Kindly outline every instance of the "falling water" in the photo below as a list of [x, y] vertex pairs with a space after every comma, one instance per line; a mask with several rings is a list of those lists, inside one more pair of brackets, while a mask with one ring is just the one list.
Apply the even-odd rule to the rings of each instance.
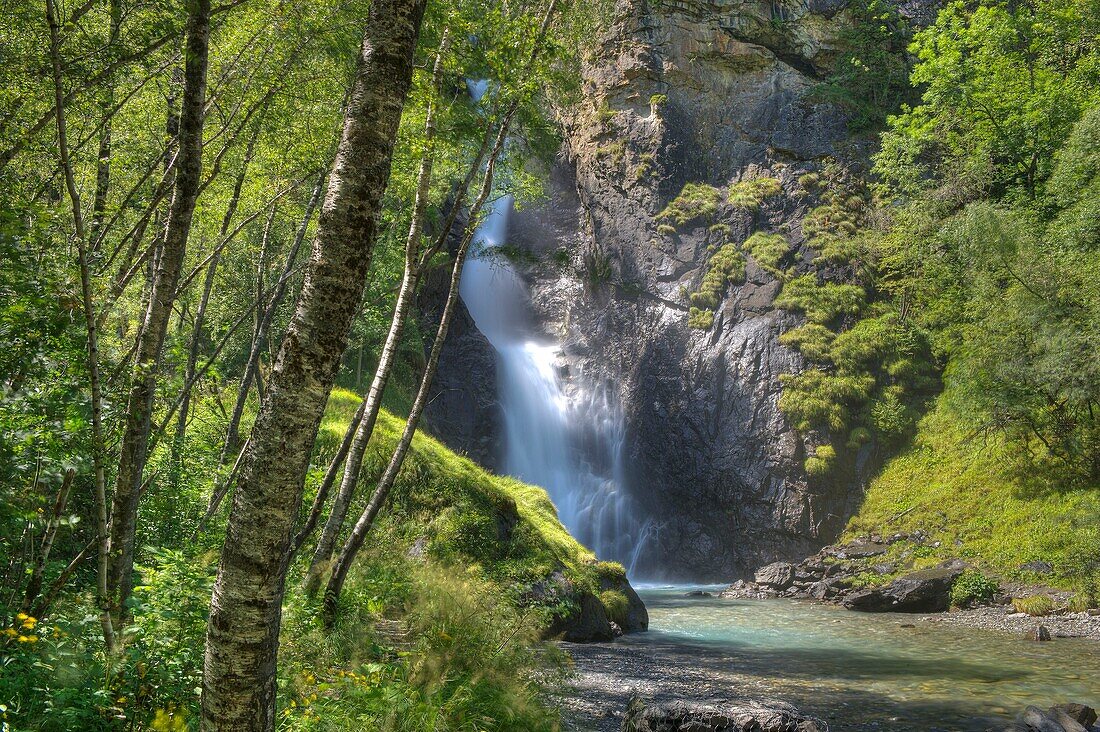
[[[495, 249], [504, 243], [513, 199], [506, 197], [497, 200], [477, 233], [477, 248], [461, 274], [460, 293], [476, 324], [498, 353], [498, 394], [504, 417], [503, 469], [508, 474], [545, 488], [557, 507], [562, 522], [574, 536], [602, 558], [621, 562], [633, 573], [649, 527], [641, 522], [624, 487], [622, 466], [623, 418], [617, 401], [607, 387], [584, 383], [584, 378], [567, 379], [557, 364], [561, 345], [535, 338], [527, 287], [510, 263]], [[562, 387], [573, 381], [568, 397]]]

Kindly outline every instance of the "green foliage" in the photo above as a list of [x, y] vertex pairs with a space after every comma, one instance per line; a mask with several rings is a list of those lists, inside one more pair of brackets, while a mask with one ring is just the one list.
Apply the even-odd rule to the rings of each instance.
[[683, 226], [698, 219], [713, 217], [717, 212], [721, 197], [720, 190], [712, 186], [702, 183], [686, 183], [680, 194], [667, 205], [657, 216], [658, 221], [671, 222], [677, 226]]
[[905, 48], [910, 36], [908, 25], [898, 12], [896, 5], [888, 0], [860, 0], [847, 6], [849, 20], [841, 32], [838, 41], [841, 49], [826, 80], [815, 88], [814, 95], [839, 105], [850, 113], [849, 128], [855, 131], [879, 128], [910, 94]]
[[953, 583], [950, 594], [951, 605], [955, 607], [964, 608], [992, 603], [1000, 589], [999, 584], [978, 570], [972, 569], [966, 569]]
[[836, 458], [836, 451], [833, 446], [827, 444], [816, 447], [814, 454], [806, 459], [804, 465], [807, 474], [812, 477], [819, 478], [826, 476], [832, 471]]
[[830, 360], [831, 346], [836, 335], [832, 331], [823, 325], [815, 323], [808, 323], [784, 333], [780, 336], [780, 343], [796, 348], [803, 356], [812, 361], [823, 362]]
[[809, 368], [798, 374], [783, 374], [780, 378], [784, 388], [779, 401], [780, 408], [799, 431], [809, 431], [820, 424], [835, 432], [843, 432], [848, 426], [852, 412], [869, 397], [874, 386], [874, 377], [867, 375], [859, 375], [832, 373], [815, 368]]
[[1033, 595], [1024, 597], [1012, 599], [1012, 605], [1015, 611], [1036, 617], [1041, 617], [1051, 614], [1056, 608], [1054, 601], [1048, 595]]
[[863, 306], [865, 294], [861, 286], [850, 284], [840, 284], [828, 282], [819, 285], [816, 275], [808, 274], [786, 281], [776, 303], [777, 307], [805, 313], [808, 320], [813, 323], [824, 325], [842, 316], [856, 315]]
[[783, 259], [793, 250], [788, 240], [782, 234], [770, 234], [762, 232], [755, 232], [746, 240], [744, 247], [751, 255], [758, 265], [778, 278], [782, 278], [786, 271], [782, 266]]
[[760, 177], [731, 184], [728, 189], [728, 200], [731, 206], [751, 211], [757, 211], [766, 199], [782, 194], [782, 186], [778, 179], [771, 177]]
[[1015, 5], [986, 0], [975, 6], [955, 1], [941, 10], [935, 24], [916, 34], [912, 48], [918, 59], [911, 82], [923, 89], [921, 103], [892, 119], [877, 160], [877, 170], [894, 189], [911, 192], [946, 183], [961, 191], [992, 191], [997, 196], [1014, 191], [1032, 197], [1051, 170], [1054, 154], [1083, 110], [1098, 100], [1096, 80], [1100, 47], [1094, 30], [1099, 16], [1095, 4], [1042, 2], [1031, 5]]
[[702, 309], [695, 307], [691, 307], [689, 311], [688, 326], [694, 329], [707, 330], [712, 327], [714, 319], [714, 311], [707, 309]]
[[713, 310], [718, 307], [728, 285], [739, 282], [745, 277], [745, 260], [737, 246], [732, 244], [724, 244], [711, 257], [698, 291], [691, 293], [690, 298], [691, 304], [702, 310]]
[[620, 591], [608, 589], [600, 593], [599, 600], [607, 612], [609, 618], [621, 626], [625, 624], [629, 606], [629, 602], [625, 594]]
[[965, 414], [960, 414], [951, 405], [956, 401], [949, 390], [919, 422], [913, 441], [895, 457], [871, 481], [856, 515], [849, 521], [845, 539], [874, 534], [925, 532], [926, 561], [932, 564], [952, 558], [963, 558], [998, 576], [1032, 582], [1036, 578], [1021, 571], [1020, 566], [1035, 560], [1050, 561], [1055, 571], [1041, 580], [1057, 587], [1086, 589], [1100, 581], [1100, 510], [1095, 487], [1037, 493], [1010, 466], [1019, 448], [998, 433], [976, 438]]

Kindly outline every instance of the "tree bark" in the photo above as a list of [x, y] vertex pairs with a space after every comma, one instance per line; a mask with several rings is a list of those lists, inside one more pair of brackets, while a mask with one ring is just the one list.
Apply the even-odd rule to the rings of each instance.
[[405, 245], [404, 271], [391, 322], [367, 397], [349, 450], [340, 487], [334, 499], [332, 509], [319, 538], [304, 584], [307, 593], [312, 595], [318, 590], [321, 578], [334, 549], [358, 481], [364, 455], [378, 417], [385, 388], [387, 384], [407, 317], [412, 305], [420, 278], [418, 263], [423, 224], [430, 194], [434, 157], [436, 99], [440, 93], [443, 80], [443, 61], [449, 42], [449, 32], [445, 30], [436, 57], [433, 72], [433, 96], [426, 109], [424, 132], [424, 151], [421, 158], [410, 224]]
[[298, 512], [311, 451], [347, 340], [351, 322], [359, 306], [370, 262], [382, 199], [389, 176], [397, 130], [412, 75], [415, 51], [426, 0], [376, 0], [370, 7], [347, 115], [298, 304], [275, 363], [268, 392], [245, 449], [214, 589], [208, 622], [202, 698], [202, 729], [208, 732], [269, 732], [275, 728], [276, 667], [281, 611], [292, 531]]
[[162, 352], [197, 198], [202, 169], [202, 141], [210, 27], [210, 0], [190, 0], [187, 26], [183, 97], [181, 101], [174, 192], [164, 237], [151, 285], [149, 302], [139, 336], [122, 437], [116, 489], [112, 505], [110, 586], [114, 607], [120, 618], [125, 617], [125, 603], [131, 592], [138, 502], [146, 460], [156, 382], [156, 373]]
[[[519, 107], [519, 96], [510, 104], [503, 118], [488, 161], [481, 189], [469, 216], [466, 231], [456, 252], [448, 294], [425, 369], [403, 431], [389, 462], [370, 499], [333, 565], [323, 602], [323, 618], [327, 627], [335, 621], [338, 599], [350, 568], [374, 521], [385, 502], [394, 483], [409, 449], [424, 408], [459, 295], [459, 284], [467, 252], [475, 235], [479, 214], [491, 192], [496, 164], [507, 138], [508, 129]], [[524, 75], [530, 70], [543, 42], [556, 7], [556, 0], [550, 0], [533, 45]]]
[[[281, 274], [266, 305], [256, 310], [256, 320], [248, 357], [229, 422], [218, 465], [226, 465], [239, 454], [240, 444], [239, 430], [250, 390], [258, 372], [259, 360], [277, 310], [283, 299], [311, 219], [324, 189], [325, 175], [321, 175], [315, 186], [297, 234], [285, 261]], [[213, 492], [207, 510], [207, 515], [213, 515], [225, 494], [224, 484]]]

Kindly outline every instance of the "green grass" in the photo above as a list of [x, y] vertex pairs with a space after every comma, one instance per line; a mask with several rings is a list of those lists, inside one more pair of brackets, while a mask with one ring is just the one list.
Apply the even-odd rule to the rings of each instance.
[[[418, 431], [392, 493], [390, 508], [379, 527], [389, 541], [410, 546], [419, 539], [427, 540], [427, 551], [434, 559], [472, 567], [474, 573], [519, 593], [559, 570], [575, 585], [597, 591], [600, 579], [624, 575], [621, 566], [597, 562], [594, 554], [572, 537], [560, 522], [555, 508], [544, 489], [487, 472], [467, 458], [457, 455], [436, 440]], [[359, 402], [359, 396], [345, 390], [333, 390], [318, 439], [322, 451], [334, 451]], [[405, 421], [382, 411], [369, 446], [363, 472], [370, 484], [381, 472]], [[361, 490], [354, 511], [361, 509], [369, 490]]]
[[[915, 566], [926, 566], [950, 558], [962, 558], [1003, 577], [1087, 590], [1100, 580], [1095, 560], [1100, 540], [1100, 514], [1095, 489], [1037, 492], [1033, 486], [1022, 486], [1005, 467], [1011, 463], [1011, 448], [994, 436], [975, 436], [967, 429], [965, 416], [951, 412], [943, 396], [920, 422], [912, 445], [890, 461], [869, 486], [862, 505], [847, 527], [845, 539], [870, 534], [925, 531], [930, 535], [915, 558]], [[1020, 569], [1022, 564], [1035, 560], [1051, 562], [1055, 571], [1050, 575], [1038, 576]], [[891, 548], [898, 552], [908, 545], [904, 541]]]
[[667, 205], [656, 217], [660, 221], [667, 223], [671, 222], [678, 226], [682, 226], [701, 218], [710, 218], [716, 214], [721, 200], [721, 191], [717, 188], [704, 183], [686, 183], [680, 194]]

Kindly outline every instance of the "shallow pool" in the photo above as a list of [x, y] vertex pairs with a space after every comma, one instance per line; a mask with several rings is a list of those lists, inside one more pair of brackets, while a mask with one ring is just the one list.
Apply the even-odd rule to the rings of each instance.
[[615, 653], [621, 654], [623, 683], [653, 697], [690, 695], [714, 701], [747, 697], [779, 698], [827, 721], [831, 730], [983, 730], [1033, 703], [1044, 708], [1061, 701], [1079, 701], [1100, 708], [1100, 642], [1060, 638], [1046, 644], [990, 631], [952, 627], [898, 614], [864, 614], [802, 601], [784, 600], [746, 601], [684, 596], [691, 588], [681, 587], [643, 587], [639, 592], [649, 608], [651, 632], [624, 637], [604, 649], [611, 655], [577, 659], [581, 671], [590, 663], [615, 666]]

